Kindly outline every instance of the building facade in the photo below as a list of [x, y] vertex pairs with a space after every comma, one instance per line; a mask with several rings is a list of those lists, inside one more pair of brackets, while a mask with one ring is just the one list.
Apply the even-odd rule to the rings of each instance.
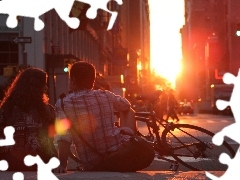
[[211, 89], [214, 85], [223, 84], [222, 77], [225, 72], [230, 72], [237, 75], [240, 65], [239, 56], [240, 40], [236, 33], [240, 16], [240, 6], [237, 0], [185, 0], [185, 25], [181, 28], [182, 38], [183, 66], [183, 74], [179, 81], [179, 91], [182, 98], [198, 100], [205, 104], [210, 104], [211, 94]]
[[131, 94], [144, 90], [144, 82], [149, 79], [150, 73], [150, 26], [149, 11], [149, 7], [148, 0], [136, 0], [138, 1], [123, 0], [124, 6], [123, 4], [122, 11], [123, 11], [120, 16], [121, 20], [122, 30], [122, 36], [121, 41], [124, 47], [128, 48], [128, 60], [127, 71], [125, 75], [126, 82], [128, 92]]
[[193, 1], [195, 0], [185, 0], [185, 24], [181, 30], [182, 35], [183, 65], [183, 72], [181, 80], [182, 96], [188, 99], [190, 98], [196, 100], [202, 98], [208, 98], [208, 90], [211, 84], [217, 83], [217, 84], [222, 82], [215, 78], [215, 71], [225, 71], [228, 67], [227, 68], [228, 61], [228, 57], [227, 34], [226, 5], [225, 1], [205, 0]]
[[[34, 31], [34, 19], [22, 17], [18, 18], [18, 26], [13, 29], [6, 27], [7, 15], [0, 15], [0, 85], [3, 89], [9, 76], [12, 75], [17, 66], [22, 65], [37, 67], [47, 71], [49, 78], [49, 93], [51, 102], [53, 105], [60, 94], [68, 92], [68, 75], [64, 70], [65, 67], [77, 61], [86, 61], [91, 63], [95, 66], [99, 77], [106, 77], [109, 81], [111, 90], [128, 85], [121, 83], [121, 77], [127, 80], [127, 76], [134, 73], [135, 78], [137, 73], [129, 69], [137, 69], [137, 64], [135, 64], [135, 60], [147, 65], [149, 61], [149, 40], [149, 23], [148, 0], [143, 0], [133, 1], [127, 0], [123, 0], [123, 5], [120, 6], [112, 0], [108, 5], [110, 10], [119, 12], [118, 17], [112, 29], [108, 31], [107, 28], [111, 15], [104, 11], [99, 11], [97, 16], [94, 20], [86, 19], [81, 19], [82, 26], [76, 30], [71, 29], [65, 22], [61, 20], [55, 11], [50, 11], [39, 17], [44, 21], [45, 25], [44, 29], [40, 31]], [[144, 52], [138, 57], [136, 52]], [[136, 21], [138, 22], [138, 27], [133, 24]], [[117, 90], [119, 94], [123, 95], [122, 92]], [[135, 10], [136, 4], [139, 8]]]

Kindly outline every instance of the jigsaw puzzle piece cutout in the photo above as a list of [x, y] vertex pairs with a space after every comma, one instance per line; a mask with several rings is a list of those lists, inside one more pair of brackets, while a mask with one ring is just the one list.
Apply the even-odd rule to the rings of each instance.
[[[212, 140], [214, 144], [219, 145], [223, 144], [224, 138], [225, 136], [230, 138], [239, 143], [240, 144], [239, 134], [240, 124], [240, 113], [238, 105], [239, 104], [240, 96], [239, 91], [240, 93], [240, 71], [239, 69], [238, 76], [235, 76], [229, 73], [225, 73], [223, 77], [223, 80], [225, 84], [233, 84], [234, 88], [230, 99], [229, 102], [221, 100], [218, 100], [216, 103], [218, 109], [222, 110], [228, 106], [230, 106], [235, 118], [235, 123], [228, 126], [224, 128], [219, 132], [215, 134]], [[221, 177], [217, 177], [213, 175], [208, 172], [206, 172], [206, 176], [211, 179], [214, 180], [220, 180], [218, 179], [225, 180], [232, 179], [233, 175], [235, 176], [233, 177], [240, 177], [239, 165], [240, 161], [240, 149], [238, 149], [236, 154], [234, 158], [232, 160], [227, 154], [223, 153], [220, 155], [219, 160], [222, 164], [226, 164], [228, 165], [228, 169], [227, 170]]]
[[[223, 129], [214, 135], [212, 139], [213, 143], [217, 145], [221, 145], [223, 143], [225, 135], [226, 136], [230, 138], [236, 142], [238, 142], [240, 145], [240, 140], [238, 135], [239, 133], [240, 128], [240, 124], [237, 119], [236, 122], [223, 128]], [[216, 103], [218, 109], [221, 110], [225, 109], [226, 107], [230, 105], [230, 103], [226, 101], [220, 100], [219, 99]]]
[[4, 128], [4, 131], [5, 139], [0, 139], [0, 146], [8, 146], [13, 145], [15, 144], [15, 140], [13, 139], [13, 135], [15, 131], [14, 127], [10, 126], [8, 126]]
[[[107, 6], [107, 5], [110, 0], [97, 0], [99, 1], [93, 0], [75, 0], [83, 3], [89, 4], [91, 7], [87, 10], [86, 15], [89, 19], [93, 19], [96, 18], [98, 9], [104, 10], [105, 11], [111, 14], [111, 16], [108, 26], [107, 30], [108, 30], [112, 29], [113, 25], [116, 20], [118, 13], [113, 11], [110, 11]], [[120, 5], [124, 4], [123, 3], [122, 0], [114, 0]]]
[[[43, 21], [39, 17], [50, 10], [55, 9], [60, 18], [65, 21], [67, 25], [73, 29], [79, 28], [80, 20], [75, 17], [69, 17], [69, 15], [75, 0], [41, 0], [42, 1], [36, 0], [2, 0], [0, 3], [0, 14], [9, 14], [6, 23], [8, 27], [13, 28], [17, 27], [18, 23], [17, 16], [21, 16], [25, 17], [34, 18], [34, 28], [37, 32], [43, 29], [45, 25]], [[111, 14], [111, 17], [108, 26], [107, 30], [111, 29], [117, 17], [118, 13], [113, 11], [110, 11], [107, 7], [107, 5], [110, 0], [76, 0], [77, 1], [89, 4], [91, 6], [88, 10], [86, 14], [88, 18], [92, 19], [96, 18], [98, 9], [101, 9]], [[119, 5], [123, 4], [122, 0], [115, 0]]]
[[230, 104], [229, 101], [221, 100], [217, 100], [216, 102], [216, 106], [219, 110], [223, 110], [227, 108], [227, 106], [231, 105]]
[[44, 23], [43, 22], [39, 17], [40, 16], [53, 8], [53, 1], [41, 0], [43, 1], [33, 0], [24, 0], [20, 1], [16, 0], [2, 0], [0, 3], [0, 13], [10, 14], [9, 15], [9, 16], [6, 23], [8, 27], [13, 28], [17, 27], [18, 23], [17, 18], [17, 16], [21, 16], [25, 17], [34, 18], [34, 26], [35, 30], [40, 30], [44, 27]]
[[52, 169], [53, 169], [57, 168], [60, 164], [60, 162], [57, 158], [53, 157], [51, 158], [47, 164], [44, 163], [41, 158], [37, 155], [37, 156], [28, 155], [24, 158], [24, 162], [26, 166], [31, 166], [35, 164], [37, 164], [38, 167], [37, 172], [38, 180], [44, 180], [49, 179], [54, 180], [58, 180], [58, 178], [52, 173]]
[[221, 145], [223, 143], [224, 139], [225, 136], [229, 137], [231, 139], [240, 144], [239, 132], [240, 128], [240, 124], [236, 123], [234, 123], [224, 128], [213, 136], [212, 141], [213, 143], [217, 145]]
[[[226, 165], [230, 163], [231, 159], [227, 154], [223, 153], [222, 153], [219, 158], [220, 163], [225, 164], [226, 164]], [[213, 180], [217, 180], [221, 178], [215, 176], [208, 172], [206, 172], [206, 176], [212, 179]], [[222, 176], [221, 179], [223, 178]]]
[[238, 73], [238, 76], [234, 76], [233, 74], [229, 73], [225, 73], [223, 77], [223, 80], [225, 84], [233, 84], [234, 86], [231, 97], [229, 101], [219, 100], [216, 101], [216, 105], [219, 110], [223, 110], [224, 109], [228, 106], [230, 106], [235, 118], [235, 120], [236, 122], [222, 129], [220, 132], [216, 133], [212, 140], [214, 144], [219, 145], [221, 145], [222, 144], [224, 140], [224, 136], [226, 136], [239, 143], [240, 144], [239, 134], [240, 124], [240, 113], [238, 105], [239, 104], [240, 96], [239, 91], [240, 93], [240, 70]]
[[9, 16], [7, 19], [6, 23], [8, 27], [13, 28], [17, 27], [18, 23], [17, 18], [17, 16], [21, 16], [25, 17], [34, 18], [34, 28], [37, 32], [38, 31], [42, 30], [44, 27], [44, 23], [39, 17], [48, 11], [52, 10], [50, 9], [55, 9], [61, 19], [66, 22], [67, 25], [74, 29], [78, 27], [80, 23], [80, 22], [77, 18], [73, 17], [69, 17], [69, 14], [71, 10], [74, 0], [40, 0], [42, 1], [36, 0], [3, 0], [1, 1], [0, 2], [0, 13], [5, 14], [9, 14]]
[[208, 172], [205, 172], [206, 176], [211, 179], [214, 180], [227, 180], [232, 179], [233, 175], [235, 176], [233, 177], [240, 177], [239, 165], [240, 159], [240, 149], [238, 149], [236, 154], [234, 158], [232, 160], [226, 153], [222, 153], [219, 158], [219, 160], [222, 164], [226, 164], [228, 165], [228, 169], [221, 177], [217, 177]]
[[8, 162], [4, 160], [0, 160], [0, 171], [6, 171], [8, 168]]
[[18, 16], [10, 15], [9, 16], [7, 19], [6, 24], [9, 28], [13, 28], [17, 27], [18, 24], [17, 17]]
[[239, 102], [240, 98], [240, 93], [239, 95], [240, 89], [240, 71], [239, 69], [238, 76], [235, 76], [229, 73], [225, 73], [223, 77], [223, 80], [225, 84], [233, 84], [234, 86], [231, 97], [228, 103], [229, 103], [229, 106], [231, 106], [232, 114], [233, 112], [236, 122], [236, 123], [240, 123], [240, 122], [237, 121], [240, 121], [240, 116], [239, 105], [238, 107], [240, 100]]
[[235, 84], [236, 80], [236, 78], [233, 74], [229, 73], [225, 73], [223, 77], [223, 82], [226, 84]]
[[24, 180], [24, 176], [23, 173], [19, 172], [15, 172], [17, 173], [14, 173], [12, 177], [13, 177], [13, 180]]
[[75, 0], [57, 0], [57, 3], [55, 3], [55, 7], [54, 8], [59, 16], [70, 28], [74, 29], [78, 28], [80, 24], [80, 20], [78, 18], [74, 17], [69, 17], [69, 15]]

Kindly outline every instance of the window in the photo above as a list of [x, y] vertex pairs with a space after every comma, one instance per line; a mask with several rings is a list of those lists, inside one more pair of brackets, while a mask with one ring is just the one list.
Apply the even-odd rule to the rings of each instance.
[[18, 58], [18, 44], [12, 42], [12, 38], [14, 37], [18, 37], [18, 33], [0, 33], [0, 75], [3, 75], [3, 68], [7, 66], [17, 66], [18, 64], [19, 59]]

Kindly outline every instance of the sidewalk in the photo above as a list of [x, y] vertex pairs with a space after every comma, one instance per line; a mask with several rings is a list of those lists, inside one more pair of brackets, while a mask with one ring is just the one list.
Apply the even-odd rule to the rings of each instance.
[[[81, 179], [81, 180], [85, 179], [90, 180], [96, 179], [101, 180], [120, 180], [124, 179], [139, 180], [209, 180], [206, 176], [204, 171], [189, 171], [185, 172], [181, 171], [176, 172], [168, 171], [142, 171], [130, 173], [107, 172], [86, 172], [72, 171], [68, 171], [68, 173], [62, 173], [56, 174], [57, 178], [60, 180], [77, 180]], [[12, 176], [15, 172], [0, 172], [0, 180], [13, 180]], [[24, 172], [24, 180], [37, 180], [37, 173], [35, 172]], [[209, 171], [216, 176], [220, 176], [224, 173], [221, 171]], [[45, 179], [48, 180], [52, 180], [50, 179]]]

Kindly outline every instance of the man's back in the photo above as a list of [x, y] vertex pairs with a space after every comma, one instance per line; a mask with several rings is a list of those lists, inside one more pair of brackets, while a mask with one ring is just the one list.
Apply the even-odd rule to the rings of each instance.
[[[73, 126], [77, 129], [88, 143], [94, 147], [100, 152], [102, 153], [114, 151], [116, 150], [123, 140], [123, 138], [120, 134], [119, 128], [115, 127], [113, 123], [117, 120], [114, 115], [114, 110], [121, 111], [128, 110], [130, 106], [129, 102], [127, 100], [108, 91], [98, 90], [81, 90], [72, 93], [66, 96], [63, 100], [64, 107], [64, 111], [67, 117], [71, 122]], [[72, 139], [75, 144], [80, 158], [85, 165], [85, 169], [90, 169], [102, 159], [95, 153], [86, 145], [80, 140], [77, 134], [72, 132]], [[57, 118], [63, 119], [65, 115], [63, 113], [60, 100], [56, 104]], [[62, 136], [62, 138], [69, 142], [69, 138], [70, 139], [69, 135]]]

